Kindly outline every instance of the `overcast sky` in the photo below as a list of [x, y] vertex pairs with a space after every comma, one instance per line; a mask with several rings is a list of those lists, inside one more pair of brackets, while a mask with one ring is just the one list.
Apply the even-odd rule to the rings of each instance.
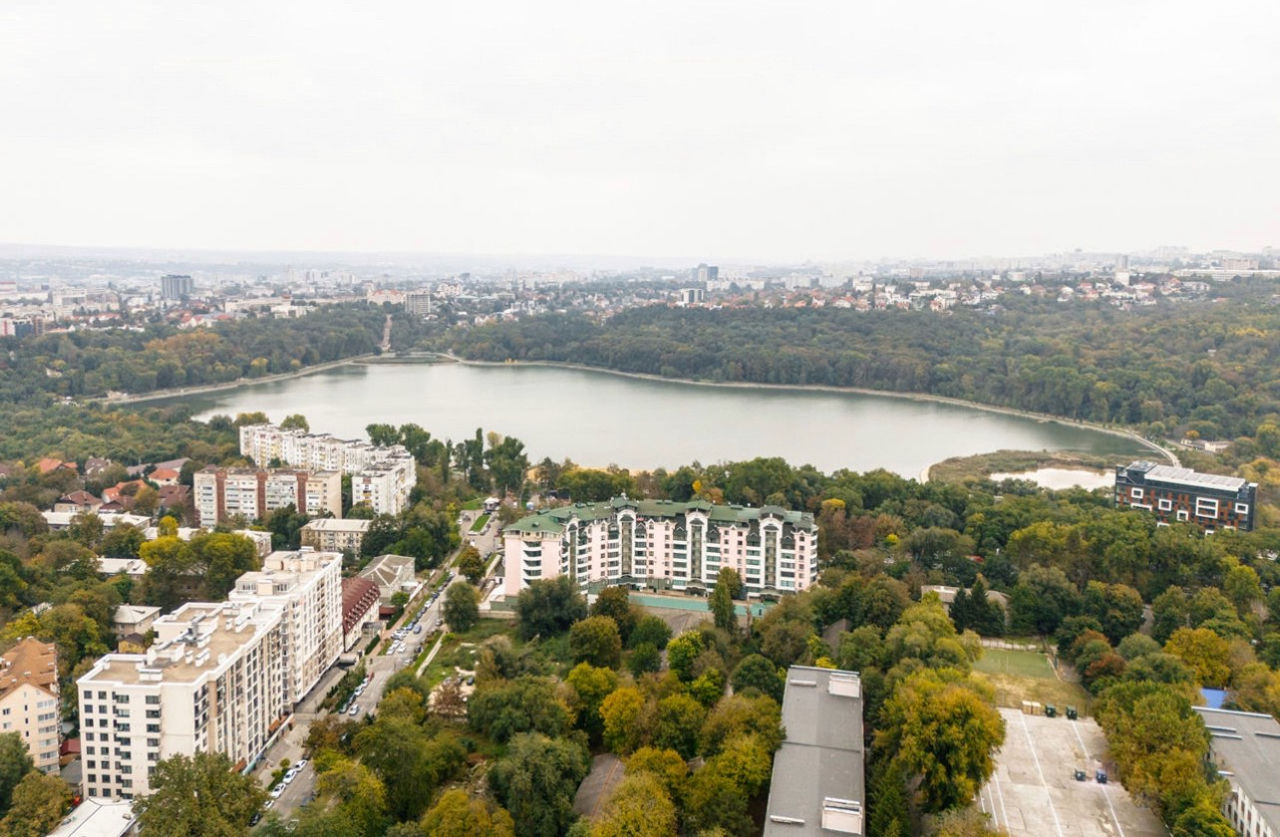
[[0, 242], [245, 249], [602, 254], [777, 259], [1034, 254], [1062, 249], [1133, 250], [1164, 244], [1251, 249], [1280, 242], [1280, 2], [950, 2], [618, 2], [273, 2], [81, 2], [5, 0], [0, 4]]

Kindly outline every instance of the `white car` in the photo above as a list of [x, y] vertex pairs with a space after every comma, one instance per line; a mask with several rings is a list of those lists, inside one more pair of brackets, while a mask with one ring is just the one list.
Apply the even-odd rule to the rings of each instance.
[[270, 792], [270, 796], [272, 800], [278, 799], [281, 795], [285, 787], [283, 783], [274, 787]]
[[298, 761], [295, 766], [295, 770], [300, 772], [308, 763], [308, 759], [304, 758]]

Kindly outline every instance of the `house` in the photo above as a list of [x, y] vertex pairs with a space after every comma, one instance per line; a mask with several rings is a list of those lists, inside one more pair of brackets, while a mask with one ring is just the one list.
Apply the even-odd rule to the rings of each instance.
[[0, 657], [0, 733], [15, 732], [23, 740], [37, 769], [47, 773], [56, 773], [59, 767], [59, 696], [56, 646], [27, 636]]
[[103, 505], [103, 501], [86, 490], [78, 490], [62, 496], [54, 504], [53, 511], [75, 513], [87, 512], [94, 513]]
[[353, 577], [342, 579], [344, 651], [350, 651], [363, 638], [365, 626], [371, 623], [377, 622], [379, 616], [380, 590], [373, 582], [365, 578]]
[[356, 555], [360, 553], [364, 537], [373, 521], [366, 519], [319, 518], [308, 522], [300, 529], [301, 545], [313, 547], [320, 550], [346, 552]]
[[173, 486], [178, 484], [180, 472], [177, 470], [169, 468], [158, 468], [147, 474], [147, 478], [157, 486]]
[[826, 837], [830, 835], [865, 835], [865, 788], [863, 740], [863, 705], [859, 675], [854, 672], [793, 665], [788, 670], [782, 708], [782, 720], [786, 736], [774, 760], [763, 836], [770, 837]]
[[78, 468], [74, 462], [68, 462], [55, 458], [45, 457], [37, 461], [36, 467], [41, 475], [45, 475], [61, 469], [65, 469], [78, 473]]
[[116, 634], [121, 636], [134, 635], [140, 637], [146, 634], [151, 628], [155, 620], [160, 614], [160, 608], [151, 606], [121, 605], [114, 611], [112, 622], [112, 627]]
[[386, 554], [374, 559], [364, 570], [359, 573], [359, 577], [367, 579], [379, 587], [381, 603], [388, 606], [392, 597], [397, 592], [408, 592], [416, 586], [415, 560], [411, 557]]
[[47, 837], [122, 837], [135, 833], [137, 820], [132, 810], [132, 802], [127, 799], [110, 800], [91, 797], [83, 800]]
[[112, 460], [100, 457], [89, 457], [85, 462], [84, 473], [86, 477], [95, 477], [103, 473], [115, 464]]

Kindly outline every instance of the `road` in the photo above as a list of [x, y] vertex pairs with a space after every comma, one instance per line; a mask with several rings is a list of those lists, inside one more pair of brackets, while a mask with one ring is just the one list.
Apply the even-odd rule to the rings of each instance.
[[[447, 584], [441, 588], [441, 595], [423, 609], [420, 621], [421, 633], [409, 632], [404, 650], [394, 654], [375, 654], [363, 658], [366, 674], [371, 675], [369, 684], [359, 698], [352, 703], [358, 707], [357, 715], [347, 715], [348, 720], [363, 718], [376, 708], [392, 675], [412, 664], [424, 645], [425, 638], [443, 621], [442, 611]], [[328, 712], [319, 710], [319, 704], [345, 671], [334, 666], [300, 704], [295, 714], [295, 726], [272, 747], [257, 774], [264, 787], [269, 787], [272, 770], [285, 758], [295, 764], [304, 754], [303, 746], [312, 721]], [[313, 798], [315, 773], [309, 762], [273, 803], [271, 809], [286, 818], [295, 810]], [[499, 527], [495, 519], [482, 533], [470, 534], [470, 527], [480, 512], [463, 512], [460, 521], [460, 530], [464, 541], [474, 544], [486, 558], [497, 548]], [[397, 628], [409, 621], [410, 606], [396, 625], [388, 627], [383, 636], [388, 636]], [[431, 575], [432, 585], [448, 572], [442, 568]], [[465, 579], [458, 575], [451, 583], [457, 583]], [[451, 565], [456, 554], [445, 563]]]

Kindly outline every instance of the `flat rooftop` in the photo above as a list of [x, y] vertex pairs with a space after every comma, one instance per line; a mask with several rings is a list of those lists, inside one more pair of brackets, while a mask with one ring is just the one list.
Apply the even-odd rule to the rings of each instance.
[[[856, 673], [802, 666], [789, 667], [781, 715], [787, 737], [775, 756], [763, 837], [803, 837], [810, 835], [865, 834], [863, 724], [860, 680]], [[857, 830], [823, 827], [850, 809], [856, 810], [861, 824]]]
[[303, 530], [331, 532], [364, 532], [368, 530], [372, 521], [367, 519], [343, 518], [319, 518], [308, 522], [303, 526]]
[[1165, 465], [1157, 465], [1147, 461], [1133, 462], [1123, 470], [1135, 473], [1143, 473], [1148, 482], [1194, 487], [1235, 493], [1247, 486], [1248, 482], [1242, 478], [1198, 472], [1191, 469]]
[[1273, 833], [1280, 833], [1280, 763], [1280, 724], [1270, 715], [1235, 711], [1198, 706], [1194, 710], [1201, 715], [1211, 735], [1210, 748], [1220, 772], [1243, 789]]

